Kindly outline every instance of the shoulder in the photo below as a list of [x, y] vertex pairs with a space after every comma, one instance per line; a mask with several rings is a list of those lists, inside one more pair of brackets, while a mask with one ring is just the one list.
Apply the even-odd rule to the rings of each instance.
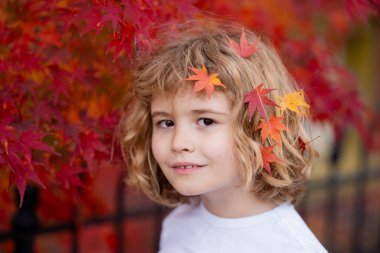
[[283, 203], [273, 210], [275, 214], [278, 228], [276, 234], [281, 237], [282, 236], [287, 237], [287, 240], [298, 246], [302, 250], [299, 252], [322, 253], [328, 252], [322, 245], [295, 209], [293, 205], [289, 203]]

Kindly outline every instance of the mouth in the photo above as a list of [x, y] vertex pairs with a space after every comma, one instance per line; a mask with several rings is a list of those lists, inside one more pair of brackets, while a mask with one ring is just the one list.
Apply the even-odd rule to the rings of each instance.
[[194, 172], [200, 169], [206, 165], [195, 164], [187, 163], [177, 163], [170, 166], [179, 174], [189, 174]]

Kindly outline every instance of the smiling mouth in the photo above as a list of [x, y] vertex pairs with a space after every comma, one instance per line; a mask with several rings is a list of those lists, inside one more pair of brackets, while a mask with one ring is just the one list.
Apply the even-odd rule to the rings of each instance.
[[176, 173], [183, 175], [188, 174], [190, 174], [204, 167], [204, 165], [176, 165], [174, 166], [171, 167], [176, 171]]
[[174, 166], [174, 169], [185, 169], [198, 168], [203, 166], [191, 165], [184, 165], [180, 166]]

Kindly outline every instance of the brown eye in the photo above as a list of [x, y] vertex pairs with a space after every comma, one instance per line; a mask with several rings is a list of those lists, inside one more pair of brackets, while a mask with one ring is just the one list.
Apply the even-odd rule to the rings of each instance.
[[157, 122], [157, 125], [161, 128], [168, 128], [174, 126], [174, 122], [171, 120], [159, 120], [161, 121]]
[[198, 120], [198, 124], [201, 126], [205, 127], [215, 124], [215, 121], [209, 118], [202, 118]]

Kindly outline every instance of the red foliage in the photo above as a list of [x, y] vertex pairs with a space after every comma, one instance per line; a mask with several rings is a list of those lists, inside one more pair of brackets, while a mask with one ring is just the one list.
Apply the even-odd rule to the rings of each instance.
[[[208, 1], [183, 0], [179, 1], [129, 0], [110, 1], [90, 0], [68, 1], [22, 0], [0, 0], [0, 171], [2, 183], [6, 180], [16, 185], [22, 198], [26, 184], [30, 181], [46, 187], [52, 191], [43, 193], [42, 200], [55, 205], [62, 202], [62, 212], [68, 211], [79, 199], [87, 208], [98, 201], [95, 195], [81, 193], [80, 188], [91, 186], [96, 180], [91, 179], [100, 170], [111, 170], [119, 165], [103, 166], [109, 161], [111, 152], [114, 148], [113, 133], [119, 117], [117, 111], [130, 75], [130, 60], [135, 54], [152, 50], [156, 31], [153, 25], [184, 20], [189, 18], [206, 16], [210, 14], [234, 16], [237, 21], [270, 37], [293, 74], [308, 96], [314, 120], [330, 122], [334, 126], [338, 137], [347, 122], [351, 122], [359, 131], [370, 148], [371, 144], [368, 128], [375, 121], [375, 117], [365, 118], [369, 111], [360, 99], [356, 87], [356, 81], [347, 69], [339, 65], [333, 53], [342, 47], [351, 25], [357, 21], [354, 17], [364, 18], [374, 13], [379, 13], [379, 2], [362, 0], [318, 1], [259, 1], [243, 1], [239, 4], [233, 1], [212, 0]], [[67, 216], [58, 212], [51, 214], [43, 210], [44, 215], [51, 215], [58, 219]], [[325, 24], [322, 28], [315, 25], [316, 19], [323, 20]], [[0, 217], [5, 212], [0, 206]]]

